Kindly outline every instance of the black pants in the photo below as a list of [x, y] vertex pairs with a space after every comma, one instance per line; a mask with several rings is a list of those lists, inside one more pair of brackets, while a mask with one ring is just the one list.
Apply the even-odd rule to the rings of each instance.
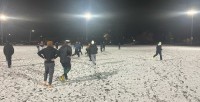
[[78, 49], [75, 49], [75, 53], [71, 56], [78, 55], [79, 58], [80, 56]]
[[44, 81], [47, 81], [48, 74], [49, 76], [49, 83], [51, 86], [54, 72], [55, 63], [46, 63], [44, 64], [45, 66], [45, 70], [44, 77]]
[[89, 52], [88, 55], [91, 62], [91, 54]]
[[8, 67], [10, 67], [12, 63], [11, 61], [12, 57], [13, 56], [6, 56], [6, 60], [8, 64]]
[[70, 62], [66, 63], [61, 63], [63, 67], [64, 71], [64, 73], [63, 76], [64, 74], [66, 81], [68, 79], [68, 75], [67, 77], [68, 72], [72, 69], [71, 68]]
[[159, 53], [160, 57], [160, 60], [162, 60], [162, 53], [160, 52], [156, 52], [156, 54], [152, 57], [156, 57]]
[[79, 49], [79, 54], [80, 52], [82, 56], [82, 52], [81, 49]]

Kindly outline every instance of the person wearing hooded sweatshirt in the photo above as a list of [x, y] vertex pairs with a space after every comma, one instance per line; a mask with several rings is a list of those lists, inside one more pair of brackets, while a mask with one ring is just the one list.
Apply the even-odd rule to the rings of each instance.
[[159, 53], [160, 57], [160, 60], [162, 60], [162, 43], [160, 41], [156, 47], [156, 54], [152, 57], [156, 57]]
[[8, 68], [10, 68], [12, 63], [11, 59], [12, 61], [12, 56], [14, 53], [14, 49], [12, 45], [12, 43], [11, 45], [8, 41], [4, 47], [3, 52], [4, 50], [4, 55], [6, 56], [6, 60], [8, 64]]
[[89, 48], [91, 56], [92, 63], [95, 65], [96, 65], [96, 56], [98, 49], [96, 45], [92, 39], [91, 44]]
[[63, 44], [61, 48], [60, 47], [59, 52], [60, 62], [64, 70], [64, 74], [58, 78], [62, 81], [67, 80], [68, 80], [68, 76], [67, 75], [68, 73], [71, 69], [71, 62], [72, 50], [71, 46], [69, 46], [70, 41], [68, 40], [66, 40]]
[[44, 75], [44, 85], [47, 85], [47, 78], [49, 74], [49, 78], [48, 87], [51, 88], [52, 86], [52, 82], [54, 71], [55, 64], [54, 59], [56, 59], [59, 55], [58, 49], [57, 51], [54, 47], [53, 49], [53, 43], [52, 41], [48, 41], [47, 43], [47, 47], [38, 52], [38, 55], [42, 58], [44, 59], [45, 72]]

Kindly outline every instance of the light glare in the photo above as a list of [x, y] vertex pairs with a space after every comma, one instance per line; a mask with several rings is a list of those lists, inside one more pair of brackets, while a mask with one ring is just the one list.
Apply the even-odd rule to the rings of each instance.
[[88, 20], [92, 18], [92, 15], [89, 13], [87, 13], [83, 16]]
[[5, 19], [6, 21], [8, 17], [4, 15], [2, 15], [1, 14], [0, 19], [5, 21]]
[[187, 15], [193, 16], [194, 15], [198, 13], [197, 11], [193, 10], [189, 10], [187, 13]]

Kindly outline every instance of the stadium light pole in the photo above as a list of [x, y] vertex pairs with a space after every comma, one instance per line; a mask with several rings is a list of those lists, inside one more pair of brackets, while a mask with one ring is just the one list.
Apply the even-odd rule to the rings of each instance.
[[30, 45], [31, 43], [31, 41], [32, 33], [36, 31], [35, 30], [31, 30], [30, 32], [29, 41]]
[[88, 12], [84, 14], [84, 18], [86, 19], [86, 39], [85, 37], [86, 43], [88, 39], [87, 34], [88, 33], [87, 30], [87, 25], [88, 21], [92, 18], [92, 14], [89, 12]]
[[187, 10], [187, 15], [192, 17], [191, 28], [191, 33], [190, 37], [191, 41], [191, 46], [193, 43], [193, 21], [194, 15], [198, 13], [197, 11], [193, 10], [189, 10], [188, 12]]
[[0, 16], [1, 26], [1, 34], [2, 46], [4, 42], [4, 38], [2, 37], [4, 37], [3, 30], [3, 21], [5, 21], [9, 18], [5, 15], [1, 14]]

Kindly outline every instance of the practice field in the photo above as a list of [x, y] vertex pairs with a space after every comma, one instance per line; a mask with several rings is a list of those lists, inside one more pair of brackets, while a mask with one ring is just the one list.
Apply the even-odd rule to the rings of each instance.
[[[97, 65], [95, 66], [90, 62], [88, 57], [84, 54], [79, 59], [76, 55], [72, 57], [72, 68], [68, 76], [71, 79], [67, 82], [63, 83], [55, 79], [59, 76], [63, 74], [63, 70], [58, 58], [56, 59], [56, 63], [53, 81], [53, 88], [49, 89], [44, 86], [42, 86], [44, 69], [43, 59], [37, 55], [37, 48], [34, 46], [14, 46], [15, 50], [15, 54], [13, 56], [13, 61], [12, 68], [8, 69], [3, 52], [3, 48], [1, 45], [0, 48], [0, 102], [200, 102], [200, 47], [189, 47], [167, 46], [163, 46], [163, 60], [159, 61], [159, 56], [153, 59], [152, 57], [155, 53], [155, 46], [142, 46], [122, 47], [119, 51], [117, 46], [107, 47], [105, 52], [98, 52], [97, 57]], [[81, 51], [85, 52], [85, 48]]]

